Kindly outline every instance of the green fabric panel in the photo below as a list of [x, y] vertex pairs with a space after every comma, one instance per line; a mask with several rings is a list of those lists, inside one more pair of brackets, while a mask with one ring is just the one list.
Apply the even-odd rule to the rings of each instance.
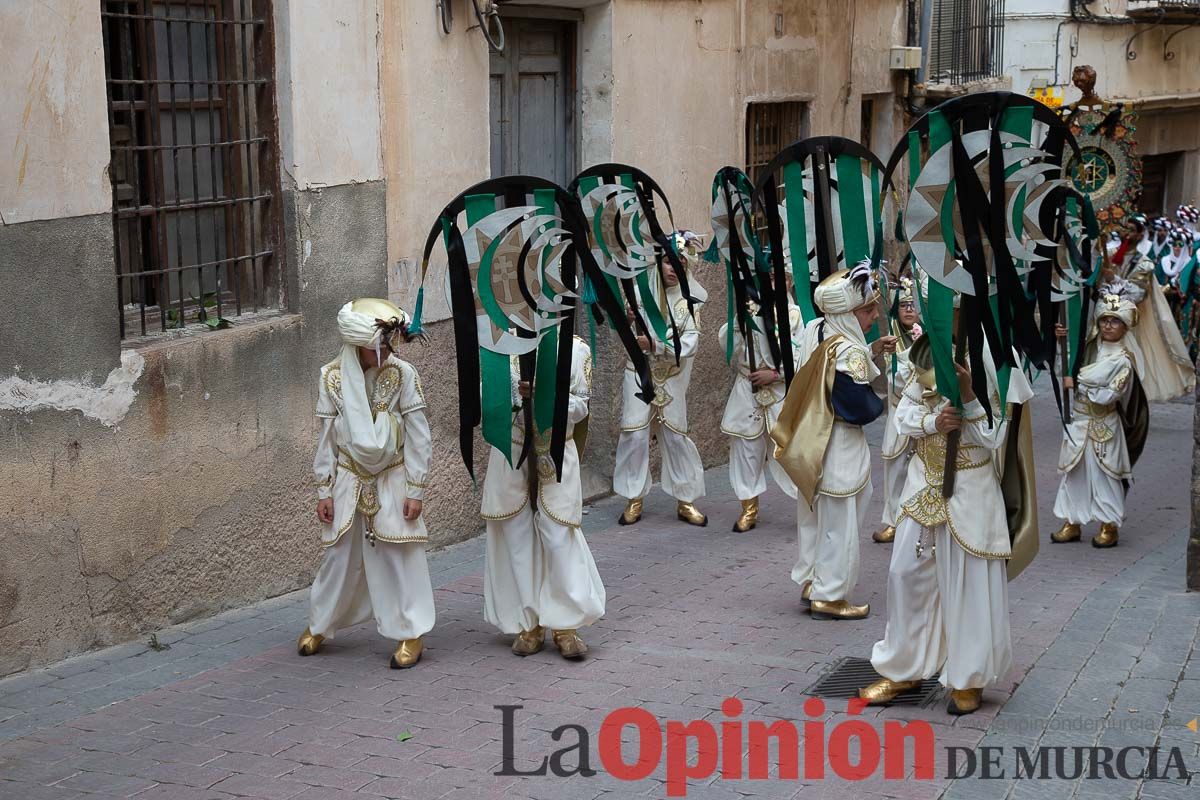
[[867, 203], [863, 189], [862, 160], [856, 156], [843, 154], [836, 157], [835, 166], [838, 183], [838, 193], [839, 221], [842, 232], [846, 267], [852, 267], [871, 255], [867, 224]]
[[871, 165], [870, 172], [872, 191], [872, 211], [875, 222], [873, 229], [874, 242], [872, 248], [878, 250], [882, 255], [882, 249], [884, 237], [883, 229], [883, 211], [881, 191], [881, 175], [878, 169]]
[[[509, 356], [479, 347], [482, 411], [481, 430], [484, 440], [499, 450], [511, 465], [512, 461], [511, 444], [512, 413], [510, 363]], [[474, 195], [465, 198], [465, 208], [468, 225], [472, 225], [495, 211], [495, 199], [493, 195]]]
[[[938, 392], [956, 406], [961, 408], [961, 401], [953, 357], [953, 311], [954, 291], [930, 279], [928, 283], [928, 301], [924, 310], [927, 316], [926, 335], [931, 337], [930, 345]], [[950, 127], [940, 112], [934, 109], [929, 114], [929, 148], [931, 153], [949, 144], [951, 137]], [[943, 228], [951, 227], [951, 243], [953, 239], [952, 224], [943, 213]]]
[[[553, 427], [559, 329], [555, 326], [546, 332], [539, 343], [537, 352], [534, 391], [534, 418], [539, 432], [543, 432]], [[556, 208], [556, 192], [551, 189], [539, 189], [534, 191], [534, 202], [544, 214], [554, 215]], [[545, 280], [544, 274], [540, 276], [543, 293], [548, 297], [554, 298], [555, 294]], [[543, 255], [542, 269], [544, 270], [549, 251], [545, 251]]]
[[808, 258], [809, 250], [804, 210], [803, 168], [801, 163], [793, 161], [783, 167], [784, 188], [787, 200], [786, 207], [789, 243], [793, 268], [794, 290], [795, 298], [805, 324], [819, 316], [812, 299], [811, 268]]
[[910, 189], [914, 186], [920, 172], [921, 166], [921, 139], [918, 131], [913, 131], [908, 134], [908, 158], [909, 166], [908, 185]]

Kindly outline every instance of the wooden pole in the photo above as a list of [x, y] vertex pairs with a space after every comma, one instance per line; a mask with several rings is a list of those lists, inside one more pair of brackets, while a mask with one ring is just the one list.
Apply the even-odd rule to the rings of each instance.
[[[1061, 358], [1061, 374], [1064, 379], [1070, 377], [1070, 361], [1069, 357], [1070, 339], [1068, 304], [1065, 300], [1061, 303], [1062, 319], [1062, 325], [1069, 331], [1061, 343], [1062, 347]], [[1064, 422], [1070, 424], [1071, 420], [1070, 397], [1070, 392], [1064, 388], [1062, 401], [1063, 405]]]
[[[948, 499], [952, 497], [955, 485], [957, 456], [961, 438], [961, 429], [947, 433], [947, 440], [946, 459], [944, 467], [942, 494], [943, 498]], [[965, 360], [966, 352], [966, 336], [963, 324], [963, 315], [960, 309], [955, 326], [954, 358], [955, 364], [960, 364]], [[960, 393], [959, 410], [962, 406]], [[954, 379], [957, 381], [957, 372]]]

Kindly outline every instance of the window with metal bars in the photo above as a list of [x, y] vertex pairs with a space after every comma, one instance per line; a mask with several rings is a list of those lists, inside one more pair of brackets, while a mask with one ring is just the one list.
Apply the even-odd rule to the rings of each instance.
[[[793, 143], [808, 136], [808, 103], [801, 101], [752, 103], [748, 105], [746, 117], [746, 172], [755, 186], [762, 172], [782, 149]], [[762, 242], [766, 242], [766, 219], [756, 207], [754, 215], [754, 227]]]
[[1005, 0], [932, 0], [928, 81], [932, 83], [961, 84], [996, 77], [1002, 74]]
[[115, 263], [122, 339], [199, 324], [214, 328], [227, 327], [230, 317], [279, 306], [279, 232], [270, 0], [101, 0], [110, 134]]

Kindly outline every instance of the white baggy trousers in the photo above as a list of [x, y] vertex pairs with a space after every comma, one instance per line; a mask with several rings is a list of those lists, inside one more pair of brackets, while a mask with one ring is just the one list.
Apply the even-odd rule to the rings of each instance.
[[[661, 483], [664, 492], [678, 501], [692, 503], [705, 495], [703, 462], [696, 446], [690, 438], [659, 423], [657, 433], [662, 458]], [[628, 500], [641, 499], [648, 495], [653, 485], [653, 478], [650, 468], [650, 447], [651, 425], [637, 430], [621, 431], [616, 450], [613, 481], [614, 493]]]
[[484, 614], [487, 621], [508, 635], [534, 629], [540, 625], [556, 630], [578, 629], [594, 622], [604, 616], [606, 592], [582, 531], [578, 527], [561, 524], [540, 511], [535, 515], [527, 504], [517, 515], [505, 520], [488, 520], [484, 580]]
[[872, 495], [872, 487], [870, 481], [858, 492], [849, 496], [818, 495], [812, 510], [803, 498], [798, 499], [798, 537], [799, 555], [791, 575], [793, 581], [801, 586], [808, 582], [812, 583], [811, 600], [836, 601], [846, 599], [856, 586], [859, 570], [859, 535]]
[[[941, 670], [940, 683], [953, 689], [983, 688], [1001, 679], [1012, 666], [1006, 563], [1004, 559], [983, 559], [967, 553], [954, 539], [944, 524], [928, 530], [907, 516], [899, 524], [890, 562], [887, 589], [887, 623], [884, 638], [873, 646], [871, 664], [882, 677], [898, 681], [928, 679]], [[923, 553], [918, 557], [916, 548], [923, 535]]]
[[432, 629], [435, 622], [434, 600], [423, 541], [398, 543], [378, 542], [373, 547], [365, 541], [361, 515], [337, 543], [325, 549], [323, 559], [311, 588], [309, 631], [331, 640], [339, 631], [367, 621], [373, 617], [380, 634], [387, 638], [401, 641], [420, 637]]
[[1063, 475], [1053, 509], [1054, 515], [1073, 524], [1082, 525], [1094, 521], [1118, 525], [1122, 523], [1125, 510], [1125, 493], [1121, 481], [1113, 477], [1102, 468], [1090, 442], [1073, 468]]

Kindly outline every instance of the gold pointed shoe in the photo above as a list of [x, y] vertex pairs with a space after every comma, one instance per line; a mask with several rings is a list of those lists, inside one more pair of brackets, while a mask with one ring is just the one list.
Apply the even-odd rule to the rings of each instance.
[[1079, 541], [1081, 537], [1081, 527], [1077, 524], [1065, 522], [1061, 528], [1050, 536], [1051, 541], [1055, 543], [1063, 543]]
[[858, 690], [858, 696], [869, 705], [881, 705], [891, 703], [898, 695], [920, 688], [921, 680], [899, 681], [894, 681], [886, 678], [882, 678], [866, 687]]
[[541, 651], [544, 646], [544, 627], [538, 626], [533, 629], [528, 631], [522, 631], [514, 640], [511, 648], [513, 653], [520, 656], [528, 656], [533, 655]]
[[316, 654], [321, 649], [324, 637], [320, 635], [313, 635], [307, 627], [298, 640], [297, 647], [300, 656], [308, 656]]
[[1110, 523], [1103, 523], [1098, 534], [1092, 539], [1092, 545], [1097, 548], [1106, 548], [1115, 547], [1118, 543], [1118, 535], [1119, 529], [1117, 525]]
[[643, 499], [632, 499], [628, 501], [625, 509], [618, 519], [619, 525], [631, 525], [636, 523], [642, 518], [643, 503]]
[[567, 629], [553, 631], [553, 642], [564, 659], [578, 659], [587, 654], [588, 648], [576, 630]]
[[952, 715], [959, 716], [973, 713], [980, 707], [982, 698], [982, 688], [961, 690], [951, 689], [947, 705], [947, 712]]
[[733, 532], [746, 532], [756, 527], [759, 510], [759, 501], [757, 497], [747, 500], [741, 500], [742, 512], [732, 528]]
[[811, 604], [812, 582], [810, 581], [804, 584], [802, 589], [801, 598], [802, 605], [809, 608]]
[[420, 660], [423, 650], [422, 640], [418, 638], [401, 641], [390, 659], [390, 668], [395, 669], [405, 669], [413, 667]]
[[854, 606], [844, 599], [835, 601], [825, 601], [813, 599], [810, 606], [810, 616], [816, 620], [860, 620], [869, 616], [870, 608], [869, 604]]
[[896, 528], [893, 526], [886, 526], [872, 535], [873, 542], [882, 543], [891, 543], [894, 541], [896, 533]]
[[707, 517], [697, 509], [693, 503], [680, 501], [677, 506], [677, 515], [679, 519], [691, 525], [702, 527], [707, 526]]

